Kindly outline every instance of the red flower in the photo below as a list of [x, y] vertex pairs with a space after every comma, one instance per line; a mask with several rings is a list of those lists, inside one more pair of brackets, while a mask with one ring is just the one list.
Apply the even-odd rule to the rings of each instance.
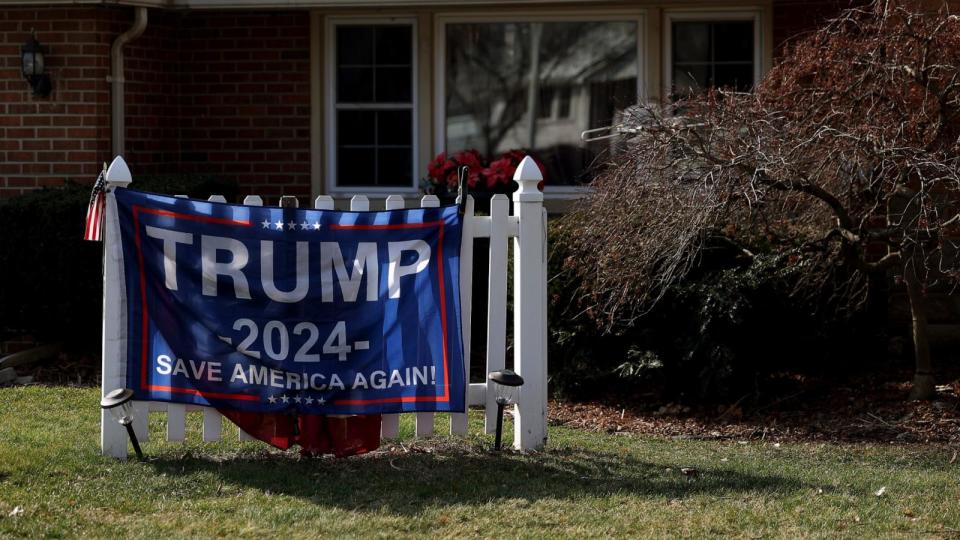
[[508, 185], [512, 178], [513, 174], [516, 169], [516, 165], [507, 157], [502, 157], [495, 161], [491, 162], [489, 166], [483, 170], [483, 174], [486, 180], [486, 185], [488, 189], [493, 189], [499, 184]]
[[445, 153], [439, 153], [428, 165], [428, 176], [436, 182], [441, 182], [444, 178], [448, 176], [450, 172], [456, 170], [457, 164], [453, 161], [447, 158]]

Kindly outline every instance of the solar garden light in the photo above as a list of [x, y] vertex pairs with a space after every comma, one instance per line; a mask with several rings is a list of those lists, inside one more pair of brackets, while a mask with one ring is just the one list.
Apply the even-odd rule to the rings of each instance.
[[138, 458], [142, 460], [144, 457], [134, 430], [132, 425], [133, 415], [133, 406], [132, 399], [134, 394], [133, 391], [127, 388], [113, 390], [101, 399], [101, 408], [110, 411], [111, 415], [122, 425], [126, 428], [128, 434]]
[[506, 369], [500, 371], [490, 372], [488, 379], [494, 383], [494, 389], [497, 395], [496, 399], [497, 407], [497, 420], [494, 450], [497, 451], [501, 450], [502, 442], [502, 435], [504, 406], [511, 403], [515, 404], [519, 393], [519, 387], [523, 385], [524, 381], [522, 377], [511, 370]]

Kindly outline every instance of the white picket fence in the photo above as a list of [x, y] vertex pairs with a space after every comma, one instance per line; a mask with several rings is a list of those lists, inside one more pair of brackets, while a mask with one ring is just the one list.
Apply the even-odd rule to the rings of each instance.
[[[485, 433], [494, 433], [496, 418], [495, 394], [488, 381], [469, 384], [474, 238], [489, 238], [489, 274], [487, 306], [486, 374], [504, 368], [506, 353], [508, 256], [513, 256], [513, 338], [514, 368], [525, 380], [513, 409], [515, 449], [538, 450], [545, 444], [547, 434], [546, 273], [547, 255], [546, 212], [538, 185], [542, 176], [535, 162], [527, 156], [513, 175], [520, 188], [513, 194], [513, 214], [506, 195], [495, 195], [491, 201], [489, 216], [475, 215], [473, 197], [468, 197], [465, 206], [461, 253], [460, 284], [465, 369], [468, 379], [467, 405], [485, 408]], [[103, 363], [102, 394], [126, 386], [126, 323], [122, 252], [113, 195], [108, 193], [104, 231]], [[135, 402], [134, 428], [140, 441], [148, 441], [148, 413], [167, 414], [167, 441], [183, 441], [185, 437], [186, 412], [203, 411], [203, 441], [218, 441], [221, 437], [222, 416], [212, 408], [161, 402]], [[103, 454], [123, 458], [128, 455], [126, 431], [104, 410], [101, 420], [101, 446]], [[132, 175], [122, 158], [117, 157], [108, 169], [106, 177], [108, 188], [129, 186]], [[415, 413], [416, 437], [427, 437], [434, 433], [435, 413]], [[381, 432], [384, 439], [398, 437], [399, 414], [383, 415]], [[468, 427], [467, 413], [450, 414], [450, 433], [466, 435]], [[367, 196], [357, 195], [350, 200], [350, 210], [365, 211], [372, 209]], [[384, 207], [388, 210], [405, 208], [405, 199], [392, 194], [385, 199]], [[334, 210], [334, 198], [324, 195], [315, 198], [314, 209]], [[441, 203], [436, 196], [426, 195], [420, 201], [420, 207], [437, 207]], [[242, 204], [262, 207], [261, 196], [247, 196]], [[223, 196], [211, 196], [210, 201], [227, 202]], [[241, 430], [239, 440], [254, 440]]]

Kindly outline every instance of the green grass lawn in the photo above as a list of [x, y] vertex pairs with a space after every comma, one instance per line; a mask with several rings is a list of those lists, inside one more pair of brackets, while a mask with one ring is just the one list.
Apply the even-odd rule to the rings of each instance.
[[[680, 441], [551, 428], [548, 450], [536, 455], [488, 453], [489, 437], [475, 435], [465, 440], [443, 436], [413, 443], [411, 420], [402, 425], [405, 447], [348, 459], [300, 459], [296, 452], [275, 452], [258, 443], [236, 443], [236, 429], [224, 429], [226, 442], [208, 445], [199, 442], [200, 419], [190, 415], [187, 444], [161, 443], [164, 426], [158, 414], [151, 421], [151, 440], [143, 446], [149, 460], [121, 462], [98, 455], [98, 390], [40, 386], [0, 389], [0, 537], [414, 537], [676, 537], [957, 537], [960, 530], [960, 463], [951, 465], [952, 448], [918, 446], [792, 444]], [[695, 466], [701, 475], [689, 482], [678, 469]], [[480, 414], [473, 415], [473, 432], [479, 432]]]

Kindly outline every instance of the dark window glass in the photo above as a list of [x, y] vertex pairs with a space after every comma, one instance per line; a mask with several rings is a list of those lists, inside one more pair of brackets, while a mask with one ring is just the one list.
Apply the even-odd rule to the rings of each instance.
[[548, 118], [552, 117], [552, 112], [554, 93], [554, 89], [551, 87], [541, 87], [540, 90], [539, 101], [537, 114], [538, 118]]
[[696, 92], [707, 87], [723, 87], [743, 91], [749, 90], [754, 84], [754, 23], [750, 21], [723, 21], [709, 22], [677, 21], [672, 24], [672, 42], [673, 60], [672, 69], [674, 93], [680, 95]]
[[376, 92], [375, 101], [382, 103], [403, 103], [411, 101], [411, 71], [409, 67], [396, 68], [394, 67], [378, 67], [376, 70]]
[[338, 114], [337, 124], [338, 128], [337, 138], [340, 145], [367, 145], [372, 146], [376, 144], [375, 127], [375, 118], [376, 112], [367, 110], [340, 110]]
[[390, 186], [404, 187], [412, 185], [412, 156], [410, 148], [379, 148], [377, 155], [377, 175], [376, 182], [378, 186]]
[[711, 57], [710, 48], [710, 24], [701, 22], [676, 22], [673, 27], [673, 37], [674, 45], [673, 54], [675, 62], [709, 62]]
[[336, 141], [337, 185], [348, 187], [411, 187], [413, 183], [413, 105], [412, 101], [413, 73], [412, 25], [341, 25], [336, 28]]
[[737, 22], [714, 23], [714, 34], [713, 39], [715, 51], [714, 60], [718, 62], [752, 62], [754, 54], [753, 46], [754, 36], [753, 23], [745, 21]]
[[383, 187], [394, 186], [409, 187], [412, 183], [412, 153], [413, 149], [412, 110], [340, 110], [337, 114], [337, 151], [338, 186], [368, 186]]
[[374, 40], [374, 28], [369, 26], [339, 26], [336, 31], [337, 65], [360, 65], [367, 66], [373, 64], [374, 60], [373, 50]]
[[412, 146], [412, 136], [411, 113], [407, 110], [400, 111], [379, 111], [377, 114], [377, 143], [380, 145], [395, 145]]
[[337, 99], [339, 102], [362, 103], [371, 102], [375, 99], [373, 93], [374, 87], [374, 69], [367, 67], [341, 67], [338, 69], [337, 92]]
[[337, 185], [342, 186], [370, 186], [376, 174], [376, 151], [374, 147], [364, 147], [360, 148], [352, 147], [340, 147], [337, 152]]
[[558, 95], [557, 116], [561, 118], [567, 118], [570, 116], [571, 94], [571, 88], [569, 86], [559, 89]]
[[377, 65], [393, 65], [410, 66], [412, 62], [412, 50], [410, 46], [412, 38], [412, 27], [400, 25], [375, 26], [376, 60]]

